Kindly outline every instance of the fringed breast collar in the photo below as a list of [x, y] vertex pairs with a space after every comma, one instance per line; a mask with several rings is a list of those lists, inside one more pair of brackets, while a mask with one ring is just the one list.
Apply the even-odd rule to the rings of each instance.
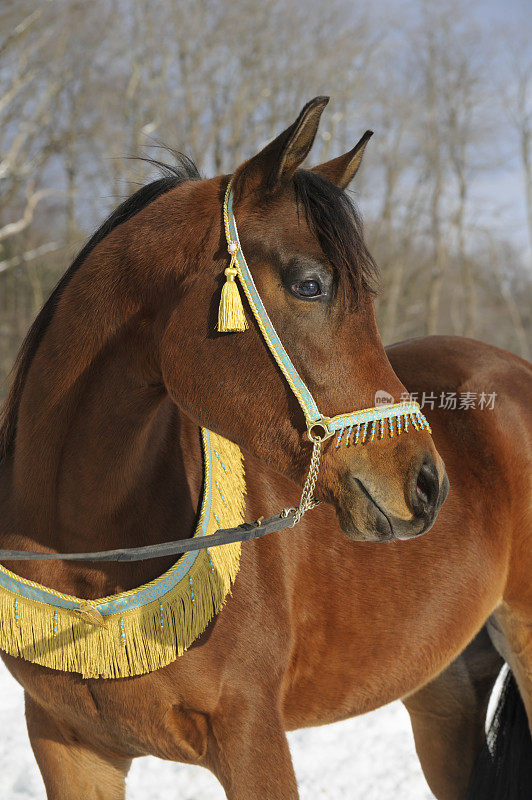
[[[112, 596], [90, 601], [64, 594], [18, 576], [0, 564], [0, 650], [50, 668], [79, 673], [86, 678], [120, 678], [146, 673], [171, 663], [189, 647], [223, 606], [239, 569], [241, 543], [235, 543], [188, 552], [160, 577], [140, 587]], [[221, 528], [232, 528], [242, 523], [244, 515], [245, 479], [241, 453], [237, 445], [203, 428], [201, 432], [204, 467], [203, 493], [194, 538], [209, 535]]]

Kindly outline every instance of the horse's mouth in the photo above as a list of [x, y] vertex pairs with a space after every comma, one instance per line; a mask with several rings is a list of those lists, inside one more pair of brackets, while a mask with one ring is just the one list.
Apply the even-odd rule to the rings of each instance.
[[342, 530], [348, 538], [356, 541], [379, 542], [390, 541], [394, 539], [393, 525], [389, 517], [374, 499], [360, 479], [355, 478], [350, 481], [349, 502], [340, 502], [337, 507], [339, 523]]
[[354, 490], [354, 501], [349, 508], [343, 504], [338, 514], [340, 526], [348, 538], [359, 541], [376, 542], [388, 542], [395, 539], [404, 540], [419, 537], [431, 527], [435, 517], [431, 515], [431, 519], [413, 516], [410, 520], [399, 519], [386, 512], [369, 491], [359, 478], [354, 478], [352, 483]]
[[356, 482], [361, 492], [367, 499], [374, 508], [375, 518], [375, 531], [378, 537], [375, 541], [392, 541], [395, 537], [393, 525], [390, 518], [373, 497], [364, 485], [360, 479], [356, 478]]

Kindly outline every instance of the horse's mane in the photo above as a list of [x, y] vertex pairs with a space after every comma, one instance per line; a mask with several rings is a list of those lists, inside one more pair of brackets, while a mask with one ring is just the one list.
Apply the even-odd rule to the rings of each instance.
[[[162, 177], [144, 186], [117, 207], [85, 245], [60, 280], [30, 328], [18, 353], [13, 369], [12, 384], [0, 416], [0, 462], [7, 456], [14, 442], [20, 401], [30, 366], [62, 295], [70, 281], [92, 250], [114, 229], [131, 218], [159, 197], [186, 180], [199, 180], [200, 175], [194, 163], [183, 154], [173, 153], [177, 164], [171, 165], [152, 159], [143, 159], [159, 168], [164, 173]], [[294, 179], [297, 202], [302, 206], [307, 222], [317, 238], [325, 254], [337, 272], [344, 285], [355, 291], [348, 294], [357, 298], [361, 288], [372, 291], [377, 271], [376, 266], [364, 243], [360, 218], [353, 204], [345, 193], [323, 177], [305, 170], [297, 170]]]
[[155, 166], [163, 172], [162, 177], [144, 186], [116, 208], [84, 246], [58, 283], [31, 326], [18, 353], [12, 372], [13, 377], [11, 387], [0, 416], [0, 463], [8, 454], [15, 438], [19, 406], [27, 375], [34, 356], [53, 316], [59, 301], [69, 282], [94, 248], [113, 230], [130, 219], [156, 199], [186, 180], [198, 180], [200, 176], [197, 168], [191, 159], [179, 153], [173, 153], [176, 160], [176, 165], [170, 165], [154, 159], [140, 159]]
[[302, 206], [307, 223], [317, 238], [324, 253], [337, 272], [340, 283], [344, 286], [346, 298], [356, 301], [362, 289], [374, 294], [378, 275], [378, 269], [364, 242], [362, 222], [356, 208], [347, 193], [323, 177], [316, 173], [302, 169], [295, 171], [294, 180], [297, 202]]

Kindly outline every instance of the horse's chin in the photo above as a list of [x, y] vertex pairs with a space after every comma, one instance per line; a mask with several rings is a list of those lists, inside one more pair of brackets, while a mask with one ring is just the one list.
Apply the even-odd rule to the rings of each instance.
[[388, 542], [393, 540], [395, 536], [387, 518], [381, 511], [374, 514], [374, 519], [370, 522], [359, 517], [363, 516], [358, 513], [340, 512], [338, 516], [340, 527], [347, 538], [353, 541], [378, 542]]

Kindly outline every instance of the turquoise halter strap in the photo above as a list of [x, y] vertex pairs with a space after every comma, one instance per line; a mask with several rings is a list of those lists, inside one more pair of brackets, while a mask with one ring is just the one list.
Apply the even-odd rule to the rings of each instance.
[[[416, 428], [431, 429], [418, 404], [412, 401], [403, 402], [385, 406], [375, 407], [340, 415], [330, 418], [321, 414], [311, 393], [299, 375], [274, 328], [257, 289], [241, 247], [233, 209], [233, 195], [232, 186], [230, 181], [225, 195], [224, 206], [224, 221], [228, 250], [237, 269], [237, 274], [250, 307], [265, 341], [300, 405], [304, 414], [310, 438], [314, 440], [318, 435], [322, 442], [338, 432], [337, 447], [347, 430], [346, 444], [362, 442], [373, 439], [376, 433], [383, 438], [386, 419], [389, 436], [408, 430], [409, 423]], [[380, 422], [378, 433], [376, 424]]]
[[316, 423], [323, 418], [310, 392], [299, 375], [278, 336], [261, 299], [243, 253], [240, 243], [235, 219], [232, 208], [233, 200], [233, 194], [230, 184], [226, 196], [226, 206], [227, 214], [226, 231], [228, 238], [228, 248], [236, 244], [238, 250], [231, 249], [230, 253], [234, 256], [238, 269], [238, 276], [266, 343], [286, 378], [299, 403], [308, 422]]

